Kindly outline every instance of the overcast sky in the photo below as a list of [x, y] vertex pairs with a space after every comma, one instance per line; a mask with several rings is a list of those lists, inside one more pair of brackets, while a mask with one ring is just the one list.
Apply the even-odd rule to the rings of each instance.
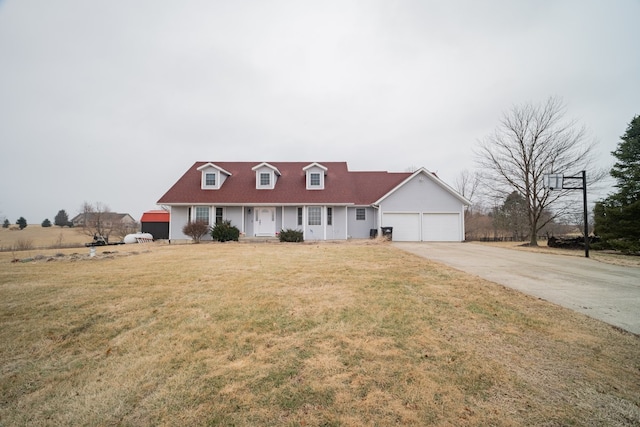
[[404, 1], [322, 1], [0, 0], [0, 215], [14, 223], [20, 215], [35, 225], [65, 209], [70, 217], [79, 212], [83, 202], [107, 204], [113, 211], [129, 213], [138, 220], [195, 161], [347, 161], [351, 169], [402, 171], [423, 165], [453, 186], [461, 171], [475, 169], [473, 147], [496, 127], [502, 113], [515, 104], [542, 102], [553, 95], [565, 102], [568, 116], [587, 126], [604, 168], [615, 161], [610, 155], [633, 116], [640, 113], [640, 0]]

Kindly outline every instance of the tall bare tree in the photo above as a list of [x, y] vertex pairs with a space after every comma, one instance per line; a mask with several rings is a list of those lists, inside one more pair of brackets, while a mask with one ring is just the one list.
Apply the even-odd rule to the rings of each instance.
[[458, 193], [460, 194], [468, 200], [472, 202], [472, 204], [466, 207], [466, 210], [472, 210], [477, 201], [476, 198], [478, 191], [480, 183], [479, 175], [475, 172], [470, 171], [465, 169], [466, 170], [461, 171], [455, 181], [455, 187]]
[[[560, 99], [552, 97], [540, 105], [526, 104], [514, 106], [503, 115], [495, 131], [480, 142], [475, 156], [485, 185], [503, 196], [515, 192], [523, 197], [526, 203], [527, 217], [531, 246], [537, 246], [538, 231], [549, 221], [553, 220], [555, 216], [542, 215], [547, 208], [567, 195], [567, 191], [550, 192], [543, 186], [543, 175], [550, 172], [562, 173], [566, 175], [577, 174], [583, 170], [588, 170], [593, 161], [595, 141], [589, 141], [585, 128], [573, 120], [565, 120], [566, 108]], [[590, 178], [595, 179], [601, 178], [602, 171], [593, 171]]]
[[465, 206], [465, 213], [464, 217], [465, 229], [465, 241], [475, 237], [479, 228], [478, 214], [479, 214], [477, 195], [480, 184], [479, 176], [476, 172], [472, 172], [468, 170], [462, 170], [455, 180], [455, 187], [458, 193], [471, 202], [471, 205]]
[[109, 237], [112, 232], [113, 224], [109, 217], [111, 213], [110, 208], [106, 205], [100, 202], [95, 203], [95, 205], [85, 201], [81, 208], [81, 215], [83, 216], [82, 227], [84, 234], [95, 237], [102, 237], [108, 242]]

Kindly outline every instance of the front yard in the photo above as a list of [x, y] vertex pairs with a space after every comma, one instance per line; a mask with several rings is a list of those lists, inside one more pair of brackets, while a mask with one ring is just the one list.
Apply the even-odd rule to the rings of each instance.
[[90, 258], [84, 252], [71, 256], [72, 250], [26, 254], [35, 261], [11, 264], [12, 253], [0, 253], [0, 425], [345, 425], [638, 425], [640, 421], [640, 338], [590, 318], [417, 257], [375, 240], [345, 243], [266, 244], [204, 243], [197, 245], [125, 245]]

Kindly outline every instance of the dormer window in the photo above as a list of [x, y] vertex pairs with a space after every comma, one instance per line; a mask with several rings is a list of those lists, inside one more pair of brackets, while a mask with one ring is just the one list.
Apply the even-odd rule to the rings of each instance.
[[207, 190], [215, 190], [220, 189], [227, 177], [231, 176], [231, 173], [227, 171], [212, 163], [207, 163], [197, 168], [202, 173], [201, 180], [201, 188]]
[[277, 181], [277, 177], [281, 175], [279, 170], [274, 166], [267, 163], [262, 163], [251, 168], [256, 172], [256, 189], [274, 189]]
[[306, 190], [320, 190], [324, 189], [325, 183], [325, 177], [327, 170], [327, 168], [320, 164], [317, 163], [313, 163], [302, 169], [306, 174]]
[[312, 187], [319, 187], [321, 184], [321, 177], [320, 173], [310, 173], [309, 176], [309, 185]]

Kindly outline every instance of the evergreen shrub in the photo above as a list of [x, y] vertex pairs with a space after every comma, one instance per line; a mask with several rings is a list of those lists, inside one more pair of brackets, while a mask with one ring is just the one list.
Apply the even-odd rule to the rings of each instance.
[[211, 231], [211, 235], [213, 239], [220, 242], [233, 241], [239, 241], [240, 231], [237, 227], [231, 225], [231, 220], [224, 220], [213, 227]]
[[279, 241], [282, 242], [302, 242], [304, 241], [303, 236], [303, 232], [300, 230], [287, 229], [285, 230], [281, 230], [279, 234]]

